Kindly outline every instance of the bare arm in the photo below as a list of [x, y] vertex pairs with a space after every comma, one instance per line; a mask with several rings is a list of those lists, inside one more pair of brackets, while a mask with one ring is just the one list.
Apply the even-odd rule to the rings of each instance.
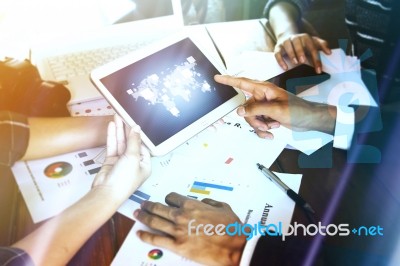
[[122, 203], [133, 193], [150, 174], [150, 156], [148, 152], [141, 144], [139, 129], [131, 130], [129, 137], [126, 141], [122, 120], [116, 118], [115, 122], [109, 124], [107, 136], [107, 157], [100, 171], [96, 176], [91, 191], [76, 203], [64, 211], [56, 217], [46, 222], [40, 227], [29, 235], [17, 242], [12, 246], [25, 250], [30, 256], [36, 265], [66, 265], [72, 257], [95, 231], [111, 217]]
[[114, 200], [104, 191], [91, 191], [75, 204], [61, 213], [60, 215], [46, 222], [36, 230], [12, 246], [25, 250], [30, 256], [36, 265], [66, 265], [68, 262], [93, 233], [112, 216], [118, 207], [118, 202]]
[[28, 160], [42, 158], [57, 155], [82, 149], [90, 148], [105, 145], [106, 141], [107, 128], [108, 122], [112, 121], [113, 116], [94, 116], [90, 117], [73, 117], [51, 118], [29, 118], [28, 120], [30, 127], [30, 137], [27, 150], [22, 160]]

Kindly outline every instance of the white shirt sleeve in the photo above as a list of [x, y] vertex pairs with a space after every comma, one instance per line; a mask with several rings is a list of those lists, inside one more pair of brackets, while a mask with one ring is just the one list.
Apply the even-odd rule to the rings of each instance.
[[353, 107], [345, 106], [337, 106], [337, 113], [333, 145], [336, 148], [342, 149], [346, 150], [350, 148], [355, 129], [355, 111]]
[[247, 241], [241, 257], [240, 264], [238, 265], [242, 266], [246, 266], [250, 265], [251, 259], [260, 236], [254, 236], [249, 240]]

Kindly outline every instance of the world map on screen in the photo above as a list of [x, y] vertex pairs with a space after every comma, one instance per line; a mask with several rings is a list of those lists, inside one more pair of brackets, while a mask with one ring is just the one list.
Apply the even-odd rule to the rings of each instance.
[[197, 72], [195, 68], [196, 66], [196, 61], [194, 57], [190, 56], [183, 62], [158, 74], [155, 73], [147, 76], [137, 85], [133, 83], [131, 88], [127, 90], [128, 95], [132, 96], [136, 101], [140, 98], [142, 98], [150, 105], [162, 104], [166, 110], [176, 117], [179, 117], [181, 112], [177, 106], [176, 101], [178, 97], [182, 99], [186, 102], [190, 102], [191, 100], [192, 91], [202, 90], [200, 92], [207, 93], [215, 89], [210, 86], [206, 79], [202, 77], [201, 73]]

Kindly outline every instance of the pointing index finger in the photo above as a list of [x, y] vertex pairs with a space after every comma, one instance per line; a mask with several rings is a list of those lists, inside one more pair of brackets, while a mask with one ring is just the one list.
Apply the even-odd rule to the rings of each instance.
[[256, 100], [262, 100], [260, 101], [273, 99], [276, 97], [277, 91], [282, 90], [282, 89], [278, 87], [274, 84], [270, 82], [257, 81], [246, 78], [241, 77], [241, 78], [229, 76], [230, 75], [215, 75], [214, 78], [216, 82], [238, 88], [249, 93], [253, 95]]
[[227, 75], [215, 75], [214, 78], [216, 82], [234, 87], [235, 87], [250, 93], [253, 94], [255, 89], [254, 90], [254, 85], [249, 81], [244, 78], [238, 78]]

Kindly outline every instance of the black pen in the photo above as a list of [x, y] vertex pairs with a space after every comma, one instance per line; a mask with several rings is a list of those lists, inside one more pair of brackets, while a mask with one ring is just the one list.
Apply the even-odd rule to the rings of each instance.
[[297, 204], [307, 211], [312, 213], [314, 214], [315, 212], [310, 205], [295, 192], [291, 189], [284, 183], [283, 184], [282, 180], [266, 167], [258, 163], [257, 164], [258, 169], [268, 178], [268, 179], [274, 183], [279, 187]]

